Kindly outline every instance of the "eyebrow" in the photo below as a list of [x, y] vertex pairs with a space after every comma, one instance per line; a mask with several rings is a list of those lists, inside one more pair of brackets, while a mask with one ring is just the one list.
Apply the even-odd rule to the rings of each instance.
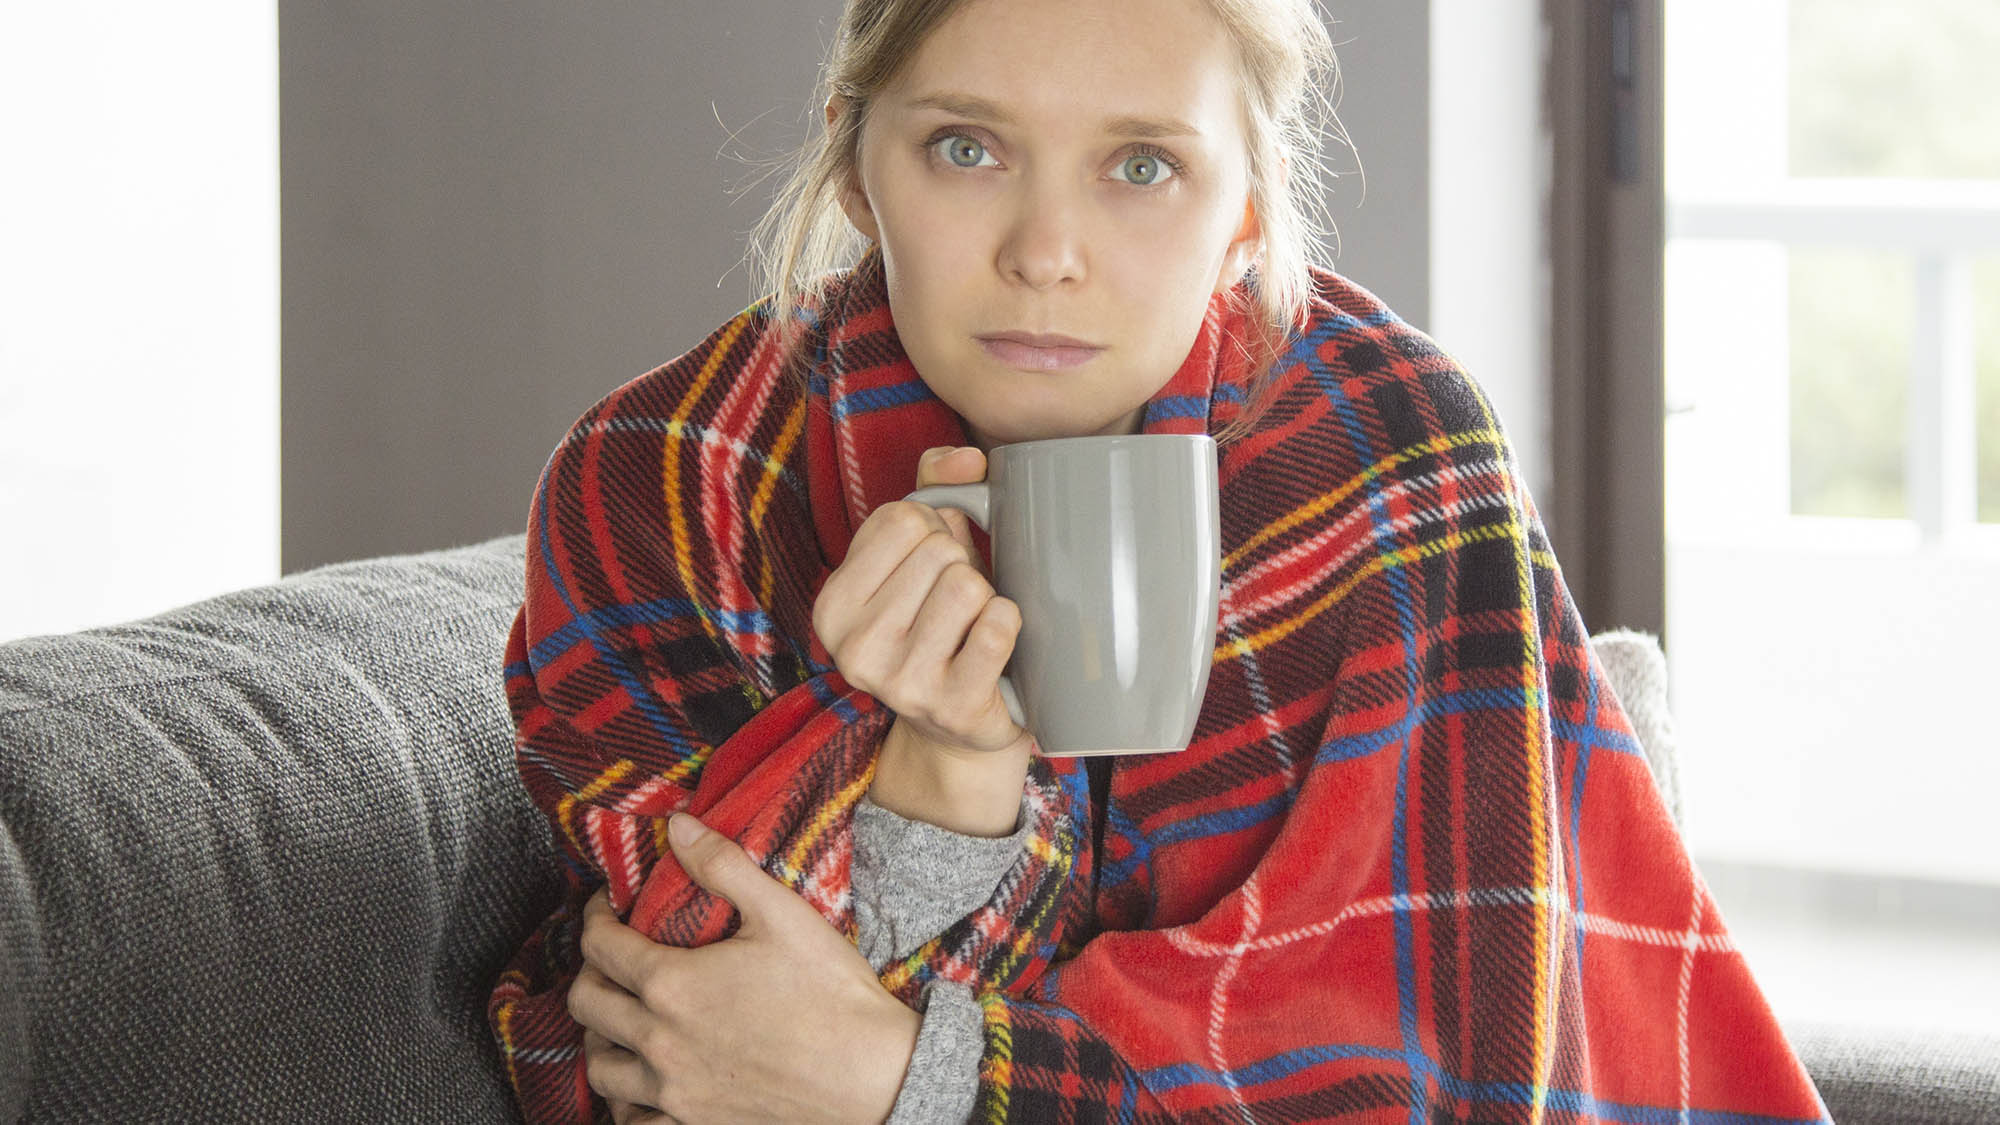
[[[972, 120], [1007, 125], [1017, 124], [1015, 117], [994, 102], [968, 94], [949, 92], [939, 92], [917, 98], [908, 103], [914, 109], [932, 109]], [[1108, 120], [1103, 128], [1107, 134], [1145, 139], [1200, 136], [1202, 131], [1190, 124], [1176, 119], [1123, 116]]]

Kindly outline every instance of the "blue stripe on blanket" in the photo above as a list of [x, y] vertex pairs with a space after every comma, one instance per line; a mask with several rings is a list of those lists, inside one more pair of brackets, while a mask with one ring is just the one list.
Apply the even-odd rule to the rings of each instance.
[[1570, 853], [1574, 860], [1566, 865], [1570, 873], [1570, 897], [1574, 907], [1573, 920], [1578, 980], [1584, 979], [1584, 963], [1587, 951], [1588, 937], [1584, 922], [1587, 907], [1582, 877], [1585, 864], [1581, 852], [1580, 828], [1584, 795], [1592, 753], [1600, 744], [1600, 737], [1610, 735], [1597, 726], [1600, 701], [1600, 680], [1595, 676], [1588, 676], [1586, 723], [1581, 731], [1566, 733], [1562, 728], [1567, 724], [1552, 715], [1551, 726], [1556, 737], [1567, 737], [1579, 746], [1571, 781], [1572, 789], [1568, 821]]
[[1408, 711], [1393, 725], [1364, 733], [1346, 736], [1321, 746], [1317, 752], [1316, 762], [1320, 764], [1357, 759], [1374, 753], [1389, 745], [1406, 739], [1414, 725], [1437, 717], [1486, 710], [1518, 709], [1526, 706], [1526, 688], [1489, 688], [1465, 690], [1434, 698]]
[[548, 474], [545, 470], [537, 486], [538, 493], [533, 508], [539, 515], [539, 525], [535, 530], [541, 549], [546, 575], [573, 619], [579, 623], [606, 666], [610, 668], [640, 713], [673, 751], [683, 757], [691, 756], [697, 748], [679, 735], [661, 703], [642, 679], [632, 674], [631, 670], [615, 649], [601, 640], [591, 629], [590, 615], [579, 613], [574, 597], [564, 581], [552, 550], [549, 523]]
[[[1399, 1024], [1403, 1047], [1408, 1057], [1420, 1057], [1413, 920], [1408, 909], [1398, 908], [1394, 916], [1395, 952]], [[1406, 714], [1395, 743], [1399, 748], [1392, 825], [1392, 890], [1399, 899], [1407, 899], [1410, 886], [1408, 863], [1408, 789], [1414, 716]], [[1417, 615], [1411, 590], [1411, 576], [1404, 567], [1390, 567], [1384, 573], [1404, 648], [1403, 658], [1405, 698], [1417, 699], [1424, 679], [1423, 657], [1417, 646]], [[1312, 369], [1349, 443], [1355, 464], [1377, 465], [1388, 452], [1376, 448], [1356, 406], [1337, 378], [1323, 365], [1315, 364]], [[1367, 508], [1380, 554], [1390, 557], [1403, 546], [1384, 499], [1382, 477], [1366, 476]], [[1422, 1125], [1427, 1115], [1427, 1086], [1413, 1070], [1410, 1083], [1409, 1104], [1411, 1125]], [[1329, 318], [1328, 336], [1343, 335], [1358, 326], [1352, 317]]]
[[934, 398], [927, 385], [919, 378], [887, 387], [867, 389], [841, 395], [832, 405], [833, 417], [837, 422], [848, 417], [868, 414]]
[[[1592, 722], [1580, 723], [1558, 717], [1552, 718], [1553, 733], [1559, 738], [1574, 741], [1587, 749], [1600, 749], [1644, 757], [1644, 750], [1632, 735], [1595, 725], [1594, 721], [1598, 708], [1592, 707]], [[1592, 695], [1595, 700], [1597, 689], [1593, 681]], [[1579, 772], [1578, 781], [1583, 779]]]
[[[668, 598], [645, 603], [608, 606], [589, 614], [580, 615], [562, 628], [548, 635], [529, 652], [529, 663], [538, 668], [560, 656], [586, 635], [594, 636], [598, 630], [610, 627], [668, 623], [680, 618], [702, 616], [694, 601], [683, 598]], [[705, 615], [731, 634], [767, 636], [776, 632], [773, 620], [762, 610], [736, 611], [709, 609]]]
[[1209, 402], [1200, 396], [1170, 396], [1153, 400], [1146, 408], [1145, 423], [1150, 424], [1157, 421], [1178, 418], [1207, 418]]
[[1136, 871], [1150, 864], [1156, 841], [1139, 832], [1138, 825], [1124, 812], [1123, 807], [1115, 803], [1110, 806], [1107, 818], [1107, 840], [1114, 834], [1133, 848], [1133, 852], [1115, 863], [1105, 863], [1102, 857], [1097, 857], [1101, 872], [1100, 881], [1106, 887], [1116, 886], [1132, 878]]
[[808, 681], [811, 693], [821, 706], [831, 709], [845, 723], [851, 724], [859, 720], [860, 714], [844, 696], [836, 695], [826, 681], [826, 676], [817, 676]]
[[[1179, 418], [1207, 418], [1212, 408], [1211, 399], [1198, 395], [1181, 395], [1158, 398], [1147, 404], [1144, 422], [1148, 425], [1158, 421]], [[1233, 384], [1223, 384], [1215, 388], [1214, 400], [1240, 404], [1245, 398], [1241, 387]]]
[[1255, 826], [1287, 812], [1293, 801], [1293, 793], [1282, 792], [1258, 804], [1186, 818], [1162, 829], [1151, 837], [1152, 846], [1176, 844], [1237, 831]]

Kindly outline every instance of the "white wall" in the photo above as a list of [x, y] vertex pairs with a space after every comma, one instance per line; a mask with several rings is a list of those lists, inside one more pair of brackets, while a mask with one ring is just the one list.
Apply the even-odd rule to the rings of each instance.
[[276, 9], [269, 3], [164, 5], [114, 0], [96, 5], [10, 5], [0, 27], [0, 382], [0, 639], [106, 624], [275, 577], [278, 564], [278, 114]]
[[1544, 37], [1539, 0], [1432, 0], [1430, 27], [1430, 332], [1488, 391], [1514, 446], [1532, 493], [1548, 495], [1552, 479], [1548, 369], [1549, 267], [1546, 198], [1549, 185], [1550, 143], [1542, 108]]

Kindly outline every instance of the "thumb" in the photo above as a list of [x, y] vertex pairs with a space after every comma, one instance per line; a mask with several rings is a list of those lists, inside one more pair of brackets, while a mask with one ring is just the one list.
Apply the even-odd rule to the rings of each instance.
[[669, 819], [667, 835], [676, 859], [695, 884], [731, 903], [742, 917], [739, 932], [755, 930], [771, 923], [770, 912], [780, 901], [773, 894], [796, 900], [795, 894], [764, 872], [736, 842], [707, 828], [691, 815], [679, 812]]
[[917, 475], [917, 487], [927, 487], [933, 485], [974, 483], [985, 479], [987, 470], [987, 456], [976, 447], [935, 447], [925, 451], [920, 458]]
[[[935, 447], [925, 451], [920, 457], [916, 485], [920, 488], [936, 485], [968, 484], [985, 480], [987, 473], [987, 456], [976, 447]], [[956, 540], [969, 548], [972, 544], [969, 517], [955, 509], [941, 507], [936, 510]]]

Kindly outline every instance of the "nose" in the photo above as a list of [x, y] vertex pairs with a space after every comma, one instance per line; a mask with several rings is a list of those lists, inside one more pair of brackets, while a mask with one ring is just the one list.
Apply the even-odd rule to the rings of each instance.
[[1084, 241], [1084, 204], [1069, 191], [1055, 184], [1025, 185], [1000, 245], [996, 265], [1004, 278], [1036, 290], [1046, 290], [1083, 281], [1087, 269]]

